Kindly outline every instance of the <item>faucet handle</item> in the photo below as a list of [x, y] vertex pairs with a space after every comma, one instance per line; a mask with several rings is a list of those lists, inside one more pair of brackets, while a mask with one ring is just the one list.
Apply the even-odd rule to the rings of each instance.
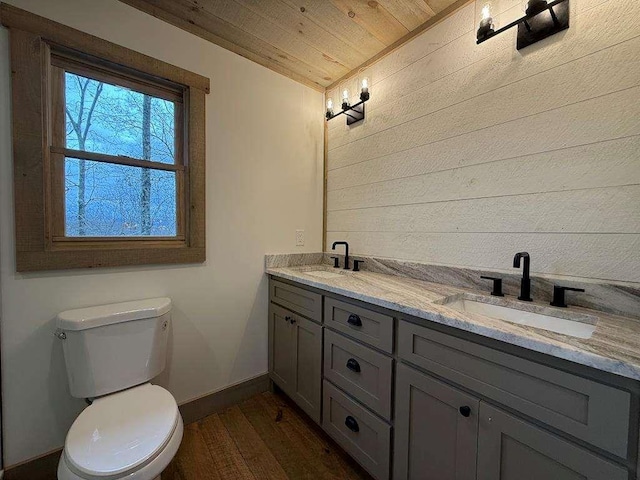
[[360, 264], [366, 262], [363, 260], [354, 260], [354, 264], [353, 271], [355, 272], [360, 271]]
[[493, 296], [504, 296], [502, 289], [502, 278], [497, 277], [485, 276], [483, 276], [479, 277], [483, 279], [492, 280], [493, 282], [493, 288], [491, 294]]
[[333, 268], [339, 268], [339, 257], [329, 257], [334, 260], [334, 264]]
[[567, 306], [565, 299], [565, 291], [585, 292], [585, 290], [580, 288], [576, 288], [560, 286], [554, 285], [553, 298], [549, 305], [557, 307], [566, 308]]

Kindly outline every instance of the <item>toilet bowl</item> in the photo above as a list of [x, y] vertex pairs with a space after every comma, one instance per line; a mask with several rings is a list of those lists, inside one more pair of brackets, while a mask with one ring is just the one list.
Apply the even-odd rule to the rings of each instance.
[[58, 466], [58, 480], [156, 480], [175, 455], [183, 437], [183, 421], [174, 398], [168, 390], [148, 382], [165, 369], [170, 316], [171, 302], [167, 297], [66, 311], [58, 315], [56, 336], [62, 343], [72, 397], [93, 399], [89, 406], [79, 415], [69, 430]]
[[170, 462], [178, 450], [183, 434], [183, 422], [175, 401], [169, 392], [162, 388], [151, 384], [146, 384], [97, 399], [76, 419], [68, 433], [64, 448], [58, 467], [58, 480], [121, 480], [152, 480], [157, 478]]

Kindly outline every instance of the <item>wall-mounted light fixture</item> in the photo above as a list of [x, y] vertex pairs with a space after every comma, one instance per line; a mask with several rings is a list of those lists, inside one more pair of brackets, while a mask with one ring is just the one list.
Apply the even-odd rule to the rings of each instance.
[[342, 101], [341, 105], [342, 109], [339, 113], [334, 113], [333, 102], [333, 98], [327, 98], [327, 106], [326, 117], [327, 121], [342, 114], [346, 116], [347, 125], [351, 125], [364, 119], [365, 117], [365, 102], [370, 99], [369, 86], [369, 78], [365, 76], [360, 78], [360, 85], [361, 89], [359, 99], [361, 100], [353, 105], [350, 104], [350, 95], [348, 86], [345, 85], [340, 88], [340, 93]]
[[569, 28], [569, 0], [525, 0], [525, 15], [502, 27], [498, 28], [493, 9], [494, 0], [477, 0], [477, 7], [479, 20], [477, 34], [477, 45], [513, 27], [518, 27], [517, 48], [519, 50], [568, 28]]

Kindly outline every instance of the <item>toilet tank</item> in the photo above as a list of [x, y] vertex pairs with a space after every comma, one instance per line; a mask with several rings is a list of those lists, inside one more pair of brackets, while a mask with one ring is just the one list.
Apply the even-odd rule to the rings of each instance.
[[57, 318], [57, 336], [62, 342], [71, 395], [80, 398], [94, 398], [147, 382], [165, 370], [168, 329], [170, 320], [171, 300], [167, 298], [150, 299], [71, 310], [60, 313]]

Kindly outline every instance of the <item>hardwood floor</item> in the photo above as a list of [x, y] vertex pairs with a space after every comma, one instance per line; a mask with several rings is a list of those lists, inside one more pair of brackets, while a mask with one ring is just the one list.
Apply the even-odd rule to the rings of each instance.
[[320, 479], [348, 479], [371, 480], [370, 476], [297, 407], [284, 394], [265, 392], [211, 416], [186, 426], [182, 443], [177, 455], [162, 475], [162, 480], [202, 480], [271, 479], [275, 480]]

